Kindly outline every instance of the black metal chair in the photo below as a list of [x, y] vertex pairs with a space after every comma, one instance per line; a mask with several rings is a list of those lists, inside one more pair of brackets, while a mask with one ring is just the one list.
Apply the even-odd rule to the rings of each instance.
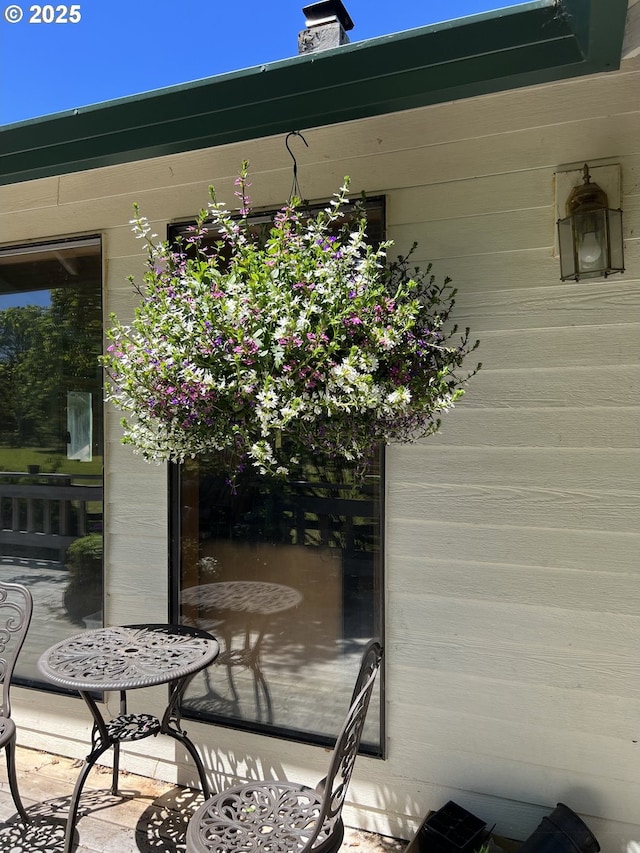
[[364, 652], [350, 708], [332, 754], [328, 774], [314, 789], [300, 784], [271, 781], [258, 781], [232, 787], [210, 798], [195, 813], [187, 826], [186, 853], [276, 853], [335, 853], [341, 845], [345, 833], [341, 813], [358, 751], [369, 703], [382, 657], [382, 647], [378, 641], [372, 641]]
[[28, 589], [19, 584], [0, 582], [0, 682], [3, 686], [0, 704], [0, 747], [5, 749], [9, 785], [13, 800], [17, 810], [24, 821], [29, 823], [29, 816], [25, 810], [19, 795], [17, 783], [15, 762], [16, 730], [15, 724], [11, 718], [10, 693], [11, 681], [16, 660], [23, 645], [31, 619], [33, 607], [32, 596]]

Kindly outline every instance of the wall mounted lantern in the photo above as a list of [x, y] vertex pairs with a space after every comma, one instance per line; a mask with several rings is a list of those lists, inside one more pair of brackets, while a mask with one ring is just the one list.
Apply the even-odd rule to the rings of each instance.
[[562, 281], [606, 277], [611, 274], [624, 272], [622, 220], [622, 210], [609, 208], [607, 195], [596, 183], [592, 183], [586, 162], [583, 168], [583, 184], [573, 188], [566, 202], [566, 218], [558, 220], [558, 238]]

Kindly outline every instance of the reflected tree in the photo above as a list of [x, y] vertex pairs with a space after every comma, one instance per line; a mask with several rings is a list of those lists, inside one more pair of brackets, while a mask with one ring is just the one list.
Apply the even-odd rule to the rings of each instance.
[[62, 419], [65, 408], [61, 401], [69, 390], [85, 390], [94, 392], [96, 405], [100, 405], [101, 370], [98, 363], [102, 342], [102, 330], [100, 296], [83, 287], [53, 289], [49, 306], [25, 305], [0, 310], [0, 405], [4, 414], [0, 424], [0, 444], [22, 446], [32, 443], [44, 446], [64, 446], [66, 442], [66, 426]]
[[20, 445], [37, 438], [43, 427], [47, 425], [47, 404], [56, 382], [54, 363], [50, 358], [51, 319], [49, 309], [36, 306], [13, 307], [0, 311], [0, 405], [4, 414], [0, 424], [0, 441]]

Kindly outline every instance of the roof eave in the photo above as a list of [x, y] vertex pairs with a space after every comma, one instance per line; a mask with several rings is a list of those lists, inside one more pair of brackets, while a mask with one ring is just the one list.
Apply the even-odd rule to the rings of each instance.
[[0, 184], [12, 183], [274, 135], [494, 92], [616, 69], [620, 60], [628, 0], [536, 0], [523, 5], [348, 45], [80, 109], [6, 126], [0, 132]]

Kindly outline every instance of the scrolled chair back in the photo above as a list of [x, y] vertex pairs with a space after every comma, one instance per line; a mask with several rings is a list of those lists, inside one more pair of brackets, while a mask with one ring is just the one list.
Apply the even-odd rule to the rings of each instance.
[[306, 846], [305, 850], [317, 850], [322, 848], [322, 839], [331, 838], [339, 821], [357, 756], [366, 719], [367, 713], [375, 682], [381, 664], [383, 652], [380, 642], [375, 639], [368, 644], [363, 655], [359, 672], [353, 692], [350, 707], [344, 723], [333, 750], [327, 775], [315, 788], [324, 796], [316, 835]]
[[33, 608], [32, 596], [28, 589], [21, 584], [6, 582], [0, 582], [0, 682], [2, 686], [2, 697], [0, 705], [0, 716], [9, 717], [11, 712], [10, 703], [10, 686], [16, 661], [24, 642], [31, 620]]

